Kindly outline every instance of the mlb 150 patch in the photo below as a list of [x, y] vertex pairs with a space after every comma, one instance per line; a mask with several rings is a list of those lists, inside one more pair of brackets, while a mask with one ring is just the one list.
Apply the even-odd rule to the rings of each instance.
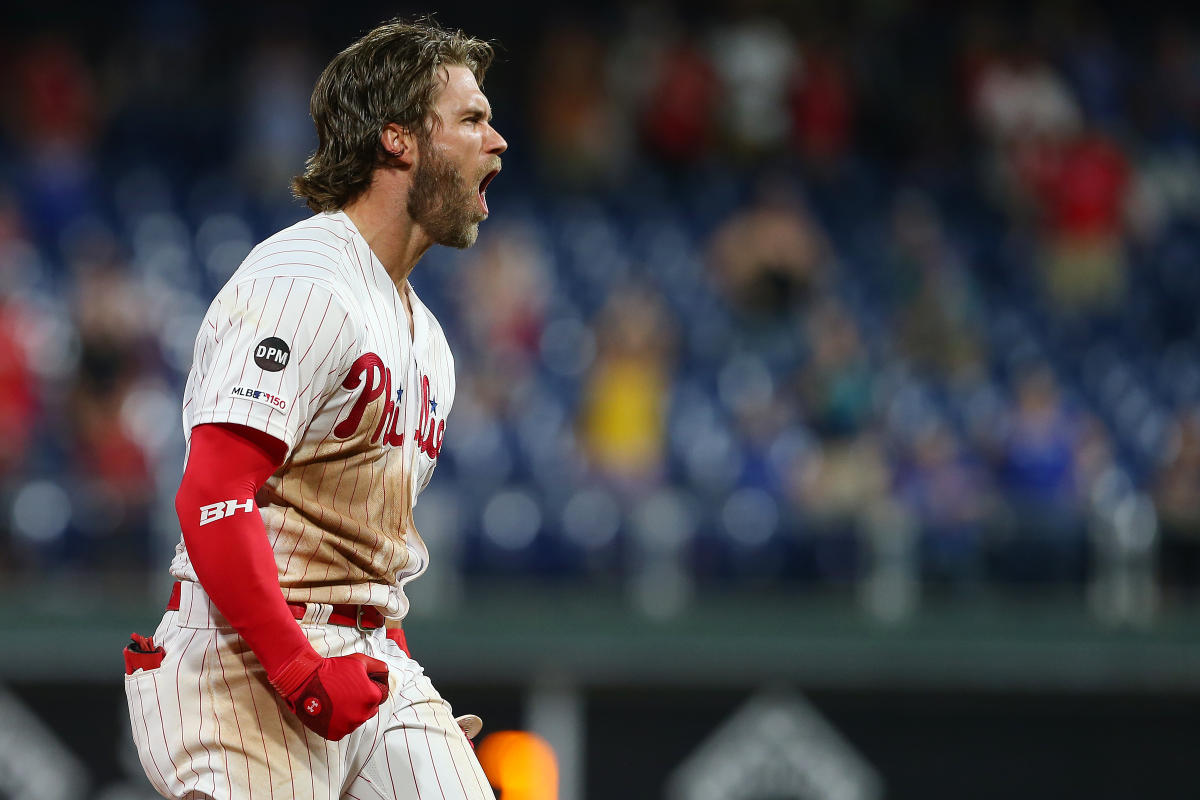
[[230, 397], [237, 397], [265, 404], [282, 411], [287, 409], [288, 405], [287, 400], [271, 393], [253, 388], [236, 386], [231, 389], [229, 393]]
[[275, 372], [283, 370], [286, 366], [290, 357], [290, 347], [286, 342], [277, 337], [268, 337], [257, 344], [254, 351], [254, 359], [257, 366], [266, 371]]

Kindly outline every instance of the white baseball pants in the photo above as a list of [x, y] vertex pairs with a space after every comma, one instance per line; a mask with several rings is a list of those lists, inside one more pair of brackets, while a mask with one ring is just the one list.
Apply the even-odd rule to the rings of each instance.
[[160, 667], [125, 676], [125, 684], [134, 739], [145, 774], [162, 797], [188, 800], [496, 800], [466, 737], [456, 723], [450, 705], [437, 693], [419, 665], [387, 638], [383, 629], [366, 632], [327, 623], [330, 606], [310, 603], [301, 625], [317, 652], [326, 657], [361, 652], [385, 662], [389, 668], [390, 695], [375, 717], [339, 742], [328, 741], [305, 728], [268, 683], [265, 672], [239, 635], [228, 625], [196, 583], [183, 583], [179, 610], [166, 612], [153, 638], [167, 653]]

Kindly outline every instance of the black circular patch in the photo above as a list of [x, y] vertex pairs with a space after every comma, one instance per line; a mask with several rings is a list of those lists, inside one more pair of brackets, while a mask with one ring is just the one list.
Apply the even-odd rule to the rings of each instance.
[[286, 366], [290, 357], [290, 346], [281, 339], [276, 337], [268, 337], [257, 344], [254, 351], [254, 359], [257, 366], [266, 371], [277, 372], [283, 370]]

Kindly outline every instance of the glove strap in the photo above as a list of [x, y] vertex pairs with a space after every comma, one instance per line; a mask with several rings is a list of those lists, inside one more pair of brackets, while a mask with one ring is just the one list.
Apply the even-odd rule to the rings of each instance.
[[288, 698], [305, 684], [323, 660], [315, 651], [309, 650], [300, 654], [277, 673], [269, 678], [272, 685], [281, 696]]

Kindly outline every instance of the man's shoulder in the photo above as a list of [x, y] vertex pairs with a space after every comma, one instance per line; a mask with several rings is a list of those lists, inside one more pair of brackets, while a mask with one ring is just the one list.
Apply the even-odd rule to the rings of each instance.
[[316, 214], [278, 232], [264, 240], [253, 249], [233, 276], [238, 281], [260, 277], [310, 277], [328, 282], [341, 283], [344, 279], [349, 251], [353, 249], [353, 232], [341, 214]]
[[325, 296], [327, 300], [348, 309], [354, 305], [353, 272], [351, 265], [354, 233], [342, 216], [333, 214], [316, 214], [276, 233], [255, 246], [216, 296], [214, 306], [268, 305], [287, 304], [295, 299]]

